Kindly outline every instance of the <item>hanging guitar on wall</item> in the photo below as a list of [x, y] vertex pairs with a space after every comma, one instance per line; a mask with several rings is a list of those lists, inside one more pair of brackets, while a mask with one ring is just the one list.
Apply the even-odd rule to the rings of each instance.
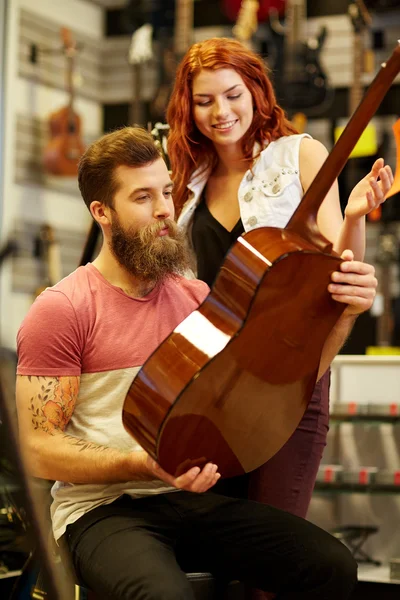
[[77, 49], [69, 29], [62, 27], [61, 34], [67, 65], [67, 90], [69, 98], [68, 103], [63, 107], [50, 115], [49, 120], [49, 126], [50, 138], [45, 148], [43, 158], [44, 169], [50, 174], [61, 176], [77, 176], [78, 170], [78, 162], [85, 149], [81, 137], [81, 119], [74, 109], [74, 86], [73, 82], [74, 66]]
[[251, 37], [258, 28], [258, 24], [268, 20], [271, 10], [280, 16], [284, 16], [285, 4], [286, 0], [224, 0], [222, 3], [222, 9], [228, 18], [235, 23], [232, 31], [234, 36], [239, 40], [245, 43], [249, 41]]
[[52, 226], [48, 224], [43, 224], [40, 229], [36, 238], [34, 252], [35, 257], [39, 259], [41, 264], [41, 272], [40, 283], [35, 292], [35, 298], [48, 287], [52, 287], [62, 279], [62, 272], [60, 252], [60, 247]]
[[[284, 15], [286, 0], [258, 0], [257, 3], [258, 4], [256, 14], [257, 20], [259, 23], [267, 20], [272, 9], [276, 10], [280, 16]], [[239, 15], [245, 3], [253, 2], [255, 0], [222, 0], [221, 4], [223, 11], [230, 20], [234, 22], [238, 22]]]
[[163, 48], [162, 61], [162, 69], [160, 79], [160, 83], [154, 99], [150, 107], [150, 113], [153, 122], [161, 121], [165, 122], [165, 113], [172, 89], [177, 65], [192, 42], [193, 22], [193, 0], [175, 0], [175, 19], [173, 41], [173, 49], [167, 46]]
[[275, 48], [273, 64], [273, 82], [279, 104], [287, 111], [290, 117], [295, 113], [300, 111], [308, 117], [320, 115], [328, 108], [333, 100], [333, 91], [328, 84], [328, 79], [320, 63], [320, 53], [327, 36], [327, 27], [322, 27], [317, 37], [306, 37], [304, 31], [306, 15], [306, 0], [286, 0], [285, 17], [284, 26], [279, 19], [279, 12], [275, 9], [270, 10], [270, 27], [273, 44]]
[[[351, 86], [349, 90], [349, 98], [348, 115], [353, 114], [361, 99], [364, 91], [362, 81], [363, 73], [373, 71], [373, 62], [371, 52], [365, 50], [364, 37], [371, 27], [372, 19], [364, 4], [363, 0], [354, 0], [349, 4], [348, 11], [353, 30], [353, 77]], [[345, 168], [339, 178], [339, 186], [342, 210], [344, 211], [350, 192], [358, 182], [370, 169], [373, 163], [381, 154], [382, 148], [378, 149], [376, 128], [373, 123], [369, 123], [357, 143], [350, 156]], [[334, 131], [334, 140], [336, 143], [345, 126], [335, 126]], [[382, 139], [386, 142], [387, 135]], [[380, 207], [376, 210], [380, 214]], [[372, 217], [368, 215], [368, 221]]]

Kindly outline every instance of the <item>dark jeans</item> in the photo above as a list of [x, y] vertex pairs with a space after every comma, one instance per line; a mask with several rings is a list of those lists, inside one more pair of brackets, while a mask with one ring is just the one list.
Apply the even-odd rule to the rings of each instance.
[[214, 493], [197, 494], [181, 491], [138, 499], [123, 496], [114, 503], [96, 508], [68, 527], [66, 536], [78, 578], [100, 598], [112, 600], [193, 600], [193, 593], [184, 572], [210, 572], [220, 578], [230, 580], [238, 579], [262, 590], [276, 592], [279, 600], [345, 600], [350, 597], [356, 581], [357, 565], [346, 547], [326, 532], [303, 519], [269, 506], [243, 499], [228, 498]]

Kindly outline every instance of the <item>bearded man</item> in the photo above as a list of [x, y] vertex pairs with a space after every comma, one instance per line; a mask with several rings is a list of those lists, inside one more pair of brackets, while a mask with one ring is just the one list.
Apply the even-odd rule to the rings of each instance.
[[[228, 498], [211, 490], [219, 479], [218, 466], [210, 463], [200, 470], [197, 466], [177, 477], [165, 472], [122, 428], [122, 409], [126, 393], [140, 366], [181, 321], [197, 308], [210, 291], [204, 282], [182, 277], [188, 265], [188, 253], [175, 224], [171, 177], [149, 133], [141, 129], [128, 127], [104, 136], [89, 147], [79, 163], [79, 184], [83, 199], [103, 233], [103, 245], [95, 261], [79, 268], [37, 298], [18, 331], [17, 403], [22, 450], [32, 476], [53, 480], [51, 515], [55, 540], [66, 540], [79, 581], [95, 592], [96, 597], [117, 600], [193, 600], [193, 592], [183, 570], [207, 570], [224, 579], [238, 579], [263, 590], [275, 592], [279, 599], [349, 599], [356, 580], [356, 563], [345, 546], [324, 531], [298, 517], [246, 499]], [[376, 285], [372, 267], [353, 261], [352, 283], [361, 289], [347, 303], [365, 305], [365, 289], [372, 299]], [[335, 285], [335, 295], [348, 291], [345, 279]]]

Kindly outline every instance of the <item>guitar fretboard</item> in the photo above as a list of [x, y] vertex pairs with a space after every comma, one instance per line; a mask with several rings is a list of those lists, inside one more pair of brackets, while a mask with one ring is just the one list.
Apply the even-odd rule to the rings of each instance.
[[193, 0], [176, 0], [176, 9], [174, 35], [174, 50], [176, 55], [180, 56], [184, 54], [192, 42], [193, 22]]
[[285, 13], [285, 28], [286, 32], [285, 41], [285, 70], [288, 76], [293, 76], [296, 72], [297, 65], [295, 61], [296, 49], [298, 43], [304, 39], [305, 33], [306, 5], [305, 0], [288, 0], [286, 4]]

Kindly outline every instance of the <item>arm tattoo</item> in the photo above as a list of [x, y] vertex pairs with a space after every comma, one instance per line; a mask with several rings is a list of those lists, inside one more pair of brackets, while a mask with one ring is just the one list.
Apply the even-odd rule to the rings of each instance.
[[40, 429], [53, 435], [58, 431], [64, 431], [71, 417], [74, 410], [79, 388], [79, 377], [36, 377], [37, 380], [42, 382], [39, 393], [31, 397], [29, 410], [32, 412], [32, 424], [35, 429]]
[[102, 452], [100, 451], [108, 450], [109, 448], [90, 442], [83, 440], [67, 434], [63, 434], [63, 438], [71, 442], [73, 445], [78, 447], [80, 452], [87, 450], [92, 450]]

